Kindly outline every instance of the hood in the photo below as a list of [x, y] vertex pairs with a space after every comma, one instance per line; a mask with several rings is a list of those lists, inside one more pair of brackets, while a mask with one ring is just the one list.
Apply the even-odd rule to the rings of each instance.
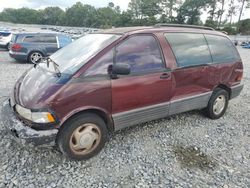
[[24, 107], [31, 109], [35, 109], [48, 108], [51, 104], [56, 95], [58, 90], [66, 83], [67, 83], [71, 76], [67, 74], [63, 74], [59, 77], [54, 73], [52, 73], [38, 66], [36, 68], [32, 68], [22, 75], [22, 76], [16, 83], [14, 89], [14, 95], [16, 103], [20, 104]]

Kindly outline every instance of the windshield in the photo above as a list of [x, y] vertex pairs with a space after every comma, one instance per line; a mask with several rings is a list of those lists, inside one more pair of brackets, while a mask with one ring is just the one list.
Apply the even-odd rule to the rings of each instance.
[[88, 34], [75, 41], [63, 48], [59, 50], [55, 53], [50, 56], [51, 59], [59, 65], [59, 69], [61, 73], [69, 74], [73, 74], [75, 72], [86, 63], [87, 63], [89, 59], [95, 55], [101, 50], [116, 40], [120, 37], [120, 35], [110, 34]]

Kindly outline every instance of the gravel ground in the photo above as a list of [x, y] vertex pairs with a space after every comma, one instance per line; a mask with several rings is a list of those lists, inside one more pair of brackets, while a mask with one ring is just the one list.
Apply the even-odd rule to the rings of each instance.
[[[239, 48], [239, 51], [244, 62], [245, 70], [244, 80], [245, 86], [243, 91], [239, 97], [231, 101], [225, 116], [218, 120], [211, 120], [205, 117], [198, 111], [194, 111], [136, 126], [114, 134], [99, 155], [89, 160], [80, 162], [74, 162], [64, 158], [57, 150], [45, 148], [36, 148], [24, 147], [16, 144], [4, 130], [0, 120], [0, 187], [110, 187], [206, 187], [221, 187], [225, 188], [238, 187], [250, 187], [250, 118], [249, 114], [250, 106], [250, 93], [248, 92], [250, 88], [250, 50]], [[8, 53], [4, 51], [0, 51], [0, 103], [4, 100], [3, 96], [7, 96], [18, 77], [32, 65], [19, 63], [9, 58]]]

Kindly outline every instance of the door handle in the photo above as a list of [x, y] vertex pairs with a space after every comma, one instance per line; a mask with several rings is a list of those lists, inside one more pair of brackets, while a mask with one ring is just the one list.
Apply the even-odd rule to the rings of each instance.
[[168, 73], [164, 73], [159, 77], [162, 79], [166, 79], [170, 77], [170, 74]]

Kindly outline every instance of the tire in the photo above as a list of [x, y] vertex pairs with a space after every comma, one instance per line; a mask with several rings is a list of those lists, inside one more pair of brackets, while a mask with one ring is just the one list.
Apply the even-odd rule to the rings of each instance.
[[229, 100], [229, 93], [225, 90], [220, 88], [216, 88], [213, 93], [210, 99], [206, 108], [205, 109], [205, 115], [211, 119], [218, 119], [224, 115], [227, 109]]
[[69, 120], [63, 125], [59, 131], [56, 142], [61, 152], [67, 157], [71, 159], [79, 161], [80, 160], [85, 160], [90, 158], [94, 156], [99, 153], [104, 146], [107, 140], [108, 132], [106, 125], [102, 118], [97, 115], [90, 113], [81, 114], [76, 116]]
[[10, 48], [10, 44], [9, 42], [6, 46], [6, 48], [9, 52]]
[[40, 59], [43, 57], [44, 57], [42, 53], [38, 51], [34, 51], [30, 53], [28, 57], [28, 62], [35, 64], [39, 63]]

